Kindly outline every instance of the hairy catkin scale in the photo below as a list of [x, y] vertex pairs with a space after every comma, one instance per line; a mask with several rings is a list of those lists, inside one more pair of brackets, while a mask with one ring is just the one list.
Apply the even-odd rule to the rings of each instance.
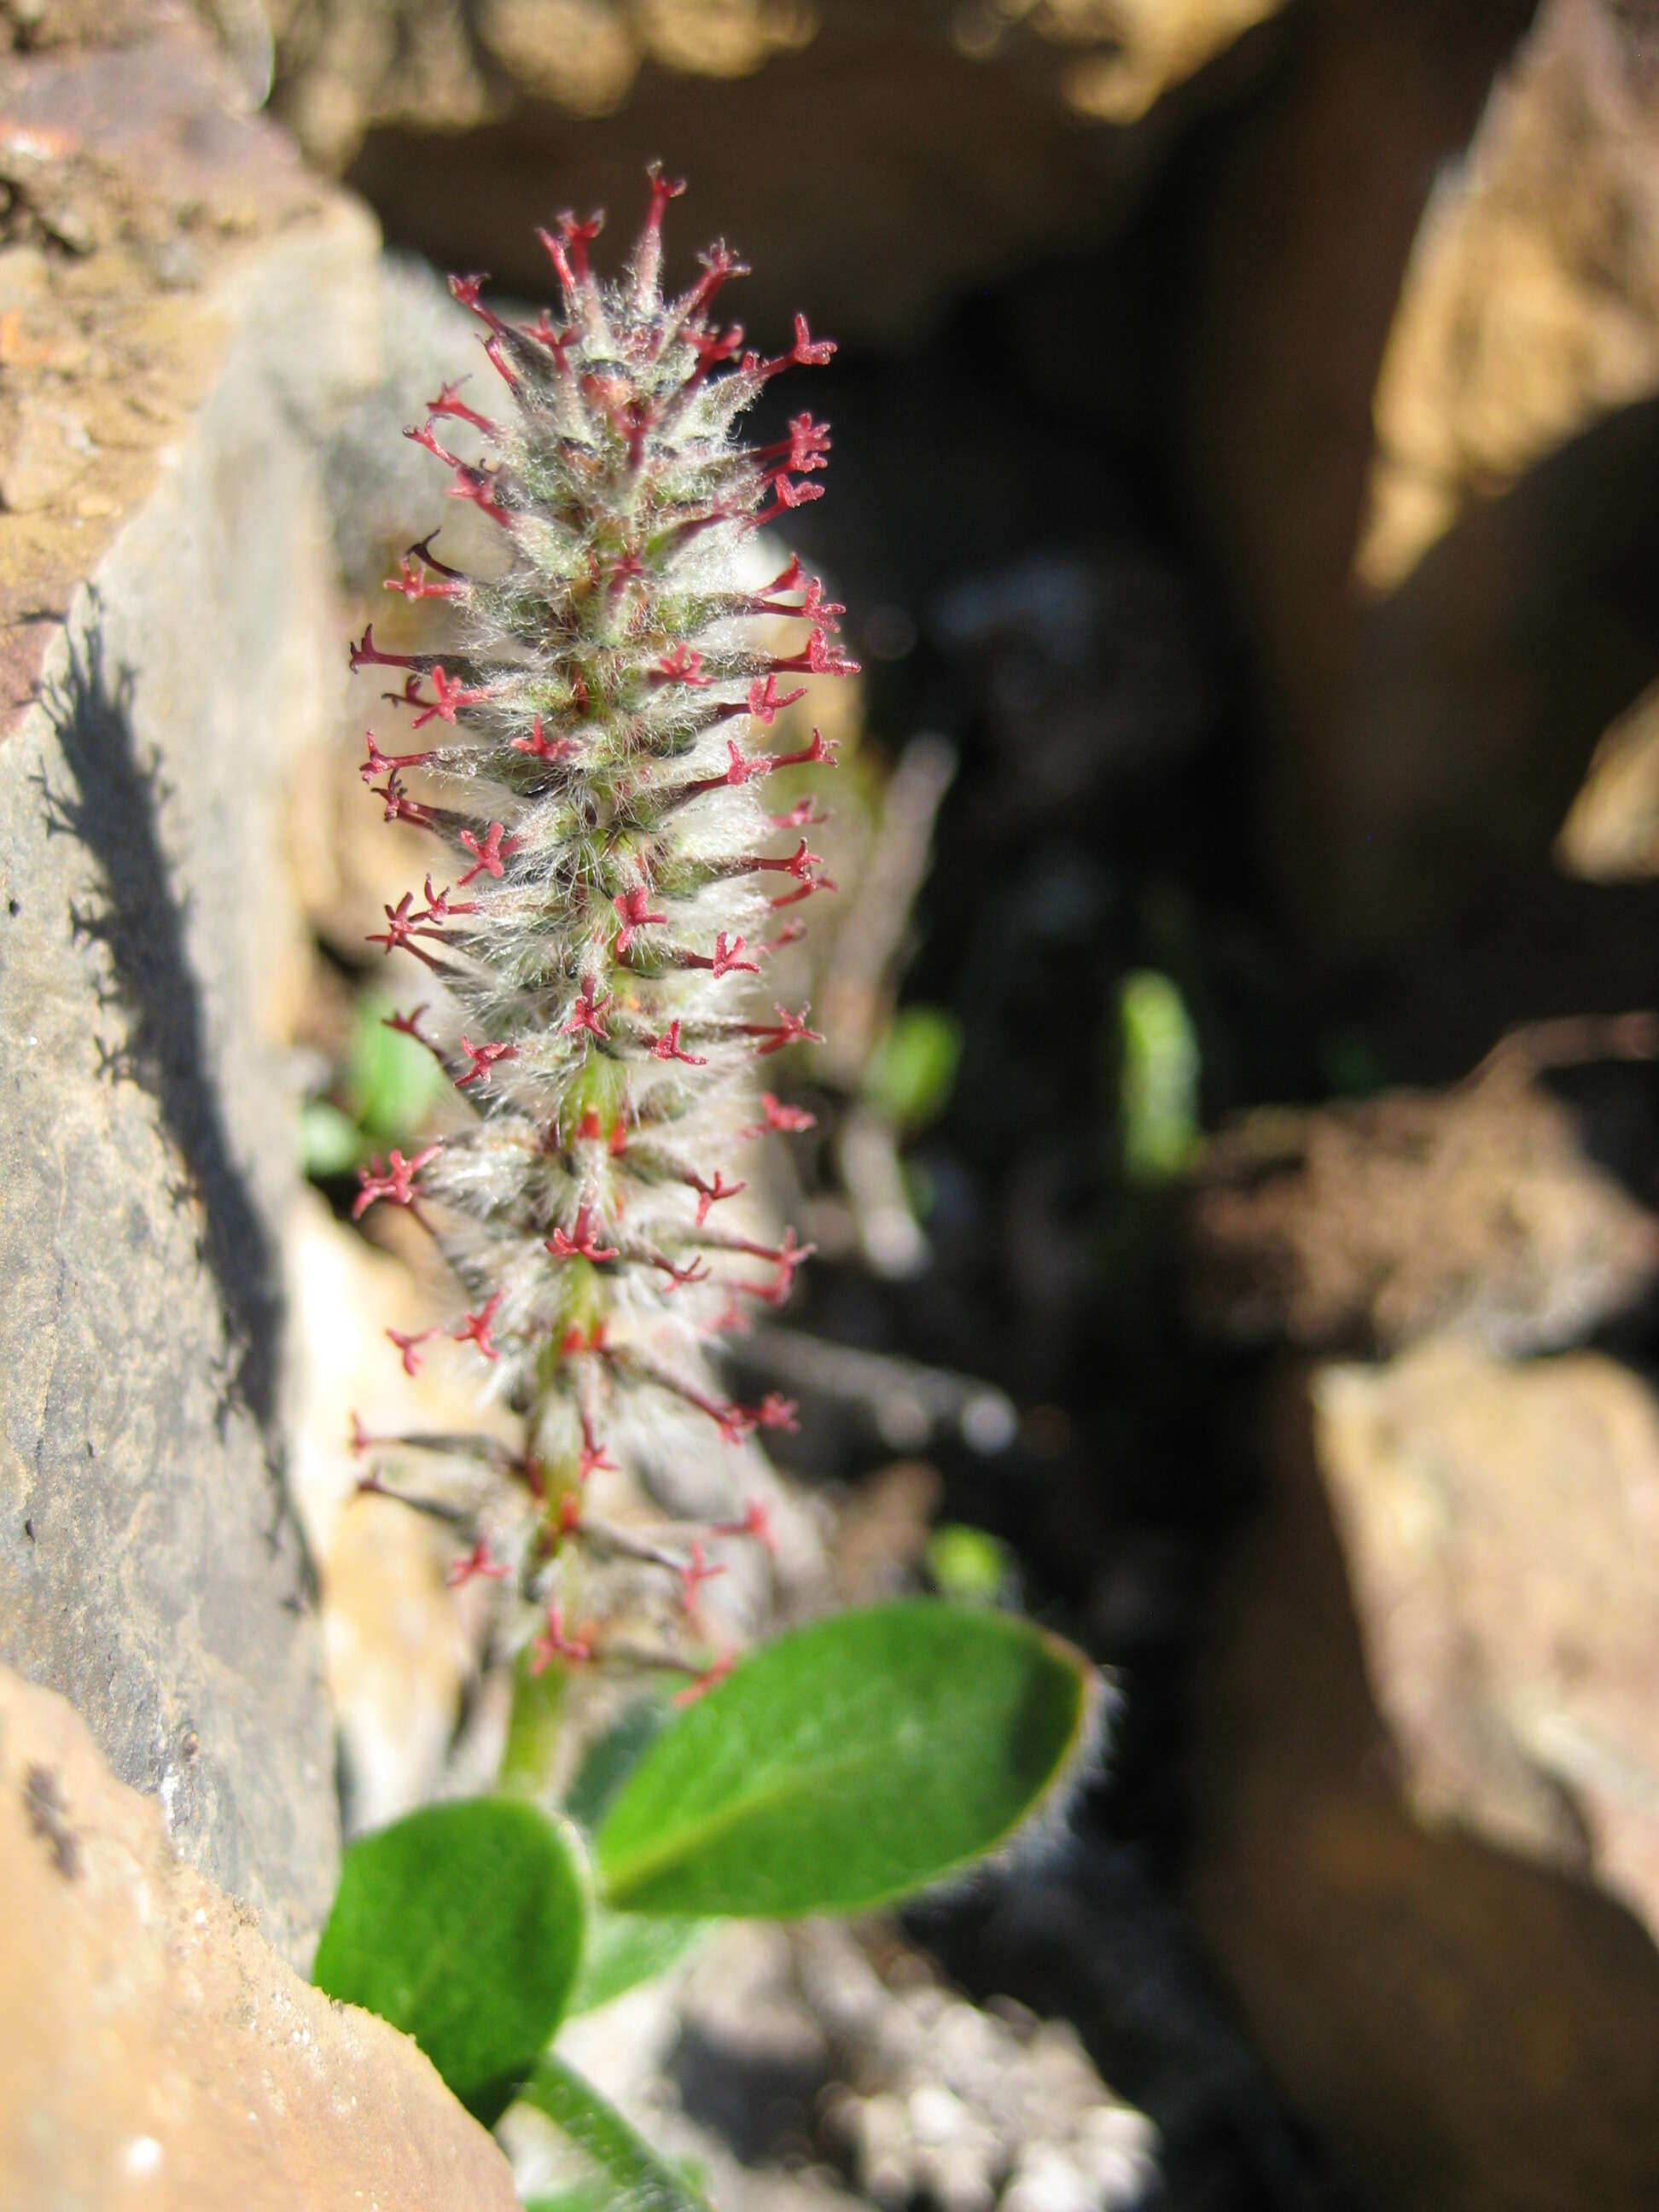
[[[374, 941], [408, 951], [434, 971], [442, 994], [394, 1024], [430, 1047], [475, 1111], [465, 1130], [364, 1171], [357, 1212], [379, 1200], [406, 1206], [436, 1235], [466, 1294], [466, 1312], [440, 1334], [471, 1346], [526, 1425], [521, 1454], [481, 1437], [429, 1439], [507, 1486], [523, 1509], [498, 1558], [482, 1536], [455, 1574], [511, 1575], [541, 1616], [535, 1660], [597, 1656], [604, 1636], [569, 1626], [574, 1576], [587, 1559], [622, 1557], [658, 1571], [684, 1615], [710, 1571], [702, 1538], [671, 1545], [594, 1522], [585, 1504], [588, 1480], [695, 1420], [730, 1444], [793, 1419], [787, 1403], [732, 1404], [709, 1376], [703, 1347], [755, 1305], [781, 1303], [805, 1250], [727, 1227], [744, 1146], [809, 1118], [755, 1093], [755, 1062], [815, 1033], [763, 989], [768, 954], [797, 932], [794, 908], [827, 883], [793, 817], [769, 816], [762, 793], [775, 770], [833, 757], [818, 734], [795, 752], [767, 751], [766, 735], [806, 675], [854, 672], [833, 640], [839, 613], [796, 562], [756, 590], [744, 557], [757, 527], [819, 495], [829, 432], [803, 414], [776, 447], [743, 446], [734, 427], [773, 375], [830, 356], [798, 317], [791, 348], [766, 360], [710, 320], [717, 294], [741, 267], [722, 246], [702, 257], [702, 277], [682, 298], [664, 300], [659, 282], [663, 210], [679, 189], [653, 173], [651, 207], [629, 273], [601, 284], [588, 261], [598, 220], [542, 234], [563, 293], [563, 323], [509, 324], [482, 301], [480, 278], [451, 282], [478, 320], [499, 386], [488, 413], [446, 386], [414, 437], [450, 472], [449, 496], [474, 504], [498, 536], [501, 557], [488, 574], [464, 574], [438, 558], [432, 536], [409, 551], [390, 590], [447, 603], [459, 643], [441, 654], [383, 653], [366, 630], [351, 666], [391, 667], [408, 745], [385, 751], [372, 735], [363, 770], [392, 819], [415, 823], [449, 848], [452, 879], [400, 900]], [[770, 653], [754, 641], [757, 617], [799, 619], [799, 649]], [[764, 1534], [752, 1508], [712, 1531]], [[422, 1338], [393, 1340], [413, 1372]], [[453, 450], [463, 434], [484, 450], [477, 461]]]

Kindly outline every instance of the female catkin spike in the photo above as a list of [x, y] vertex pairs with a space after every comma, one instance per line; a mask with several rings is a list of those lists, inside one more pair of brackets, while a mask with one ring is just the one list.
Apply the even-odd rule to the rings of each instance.
[[[364, 1170], [356, 1213], [377, 1201], [406, 1207], [436, 1236], [466, 1295], [452, 1324], [392, 1342], [411, 1373], [428, 1337], [468, 1345], [526, 1425], [520, 1453], [482, 1437], [379, 1439], [468, 1457], [521, 1507], [458, 1560], [451, 1577], [509, 1577], [536, 1610], [532, 1665], [599, 1656], [605, 1632], [573, 1626], [583, 1561], [621, 1556], [660, 1571], [665, 1597], [688, 1617], [712, 1568], [701, 1540], [668, 1543], [593, 1521], [584, 1504], [587, 1481], [696, 1422], [727, 1444], [793, 1421], [787, 1402], [731, 1403], [709, 1377], [702, 1346], [753, 1307], [781, 1304], [807, 1249], [727, 1227], [743, 1145], [811, 1118], [751, 1091], [752, 1064], [816, 1033], [763, 988], [769, 954], [799, 932], [792, 909], [830, 884], [798, 829], [811, 811], [769, 816], [762, 793], [775, 771], [834, 757], [817, 733], [795, 750], [766, 750], [764, 733], [800, 695], [799, 675], [854, 672], [834, 640], [840, 613], [795, 560], [757, 590], [741, 557], [752, 532], [820, 495], [829, 430], [802, 413], [774, 447], [740, 445], [733, 427], [773, 376], [831, 354], [797, 317], [792, 345], [765, 359], [711, 315], [738, 261], [719, 246], [682, 297], [660, 290], [662, 216], [682, 187], [652, 172], [650, 210], [626, 277], [601, 283], [588, 257], [600, 222], [564, 217], [543, 238], [563, 295], [563, 321], [508, 322], [483, 302], [482, 278], [452, 279], [453, 295], [477, 318], [498, 387], [486, 410], [446, 385], [411, 436], [448, 472], [448, 496], [474, 504], [499, 538], [500, 561], [470, 576], [438, 557], [432, 535], [410, 549], [389, 590], [446, 603], [459, 643], [439, 654], [382, 652], [367, 629], [350, 664], [397, 671], [391, 702], [413, 742], [386, 751], [371, 733], [362, 771], [392, 820], [417, 823], [451, 850], [450, 880], [403, 896], [373, 942], [412, 952], [443, 984], [442, 1007], [417, 1006], [392, 1024], [432, 1049], [474, 1113], [465, 1130]], [[799, 619], [805, 641], [787, 655], [757, 647], [758, 617]], [[713, 1534], [765, 1535], [763, 1511], [736, 1508]], [[477, 461], [451, 450], [456, 422], [483, 447]], [[647, 1657], [697, 1670], [672, 1642]]]

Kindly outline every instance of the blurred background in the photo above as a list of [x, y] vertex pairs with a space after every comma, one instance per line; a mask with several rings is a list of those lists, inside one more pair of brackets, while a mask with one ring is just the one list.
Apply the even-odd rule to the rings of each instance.
[[[739, 1373], [803, 1401], [786, 1464], [800, 1485], [824, 1590], [849, 1601], [915, 1587], [1029, 1608], [1115, 1670], [1116, 1717], [1064, 1838], [842, 1952], [757, 1937], [586, 2054], [648, 2127], [685, 2129], [726, 2212], [869, 2203], [885, 2211], [1647, 2212], [1659, 2202], [1659, 7], [1633, 0], [205, 0], [0, 5], [0, 677], [18, 714], [78, 586], [100, 587], [107, 661], [82, 672], [133, 787], [59, 737], [92, 921], [70, 941], [62, 842], [15, 847], [12, 964], [57, 1004], [99, 988], [113, 1073], [65, 1017], [61, 1078], [172, 1144], [216, 1291], [184, 1349], [155, 1322], [158, 1368], [204, 1359], [252, 1465], [280, 1446], [318, 1565], [348, 1825], [385, 1820], [464, 1766], [488, 1692], [428, 1530], [350, 1498], [345, 1418], [409, 1412], [380, 1331], [422, 1310], [422, 1255], [346, 1221], [359, 1161], [431, 1128], [442, 1103], [380, 1018], [411, 990], [362, 940], [424, 863], [357, 783], [368, 694], [344, 679], [347, 632], [402, 635], [380, 584], [438, 516], [437, 474], [397, 433], [477, 349], [441, 274], [486, 270], [510, 301], [548, 296], [536, 224], [603, 205], [619, 267], [654, 157], [690, 186], [671, 212], [670, 277], [722, 235], [753, 268], [732, 310], [769, 346], [800, 308], [840, 351], [775, 399], [834, 423], [829, 491], [781, 544], [825, 575], [863, 674], [794, 710], [842, 741], [825, 848], [842, 889], [793, 957], [828, 1044], [780, 1068], [785, 1095], [819, 1116], [770, 1200], [820, 1250], [786, 1316], [737, 1346]], [[190, 1105], [176, 983], [134, 949], [175, 911], [224, 1127]]]

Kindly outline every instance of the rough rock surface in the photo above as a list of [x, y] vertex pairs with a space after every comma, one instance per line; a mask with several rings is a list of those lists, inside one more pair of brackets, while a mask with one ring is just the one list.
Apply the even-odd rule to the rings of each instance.
[[372, 370], [373, 223], [308, 179], [274, 131], [236, 115], [234, 90], [201, 27], [163, 6], [118, 50], [15, 56], [0, 63], [0, 155], [21, 239], [0, 257], [29, 289], [1, 314], [0, 668], [15, 726], [0, 750], [0, 1658], [70, 1698], [120, 1778], [157, 1795], [185, 1856], [258, 1911], [276, 1948], [302, 1957], [330, 1895], [337, 1841], [331, 1741], [317, 1631], [282, 1483], [281, 1221], [295, 1185], [293, 1104], [265, 1028], [297, 926], [276, 868], [276, 799], [295, 745], [336, 683], [321, 507], [308, 448]]
[[1607, 1358], [1589, 1353], [1513, 1367], [1464, 1346], [1431, 1341], [1389, 1366], [1323, 1368], [1310, 1383], [1317, 1460], [1348, 1564], [1370, 1676], [1402, 1760], [1407, 1793], [1426, 1819], [1453, 1819], [1504, 1847], [1532, 1851], [1585, 1872], [1639, 1912], [1659, 1939], [1659, 1401], [1640, 1379]]
[[1659, 1273], [1659, 1224], [1583, 1152], [1571, 1114], [1546, 1091], [1500, 1070], [1445, 1095], [1396, 1091], [1355, 1104], [1255, 1114], [1212, 1145], [1189, 1196], [1186, 1224], [1190, 1305], [1201, 1326], [1237, 1342], [1386, 1351], [1441, 1331], [1508, 1352], [1561, 1348], [1637, 1300]]
[[0, 2197], [17, 2212], [85, 2212], [85, 2208], [146, 2207], [146, 2212], [361, 2212], [372, 2204], [437, 2212], [507, 2212], [516, 2203], [507, 2165], [486, 2133], [459, 2108], [413, 2043], [379, 2021], [312, 1990], [264, 1942], [245, 1911], [175, 1860], [156, 1808], [113, 1779], [68, 1704], [0, 1670], [0, 1883], [6, 1899], [6, 1941], [0, 1948]]
[[[1283, 1393], [1267, 1439], [1272, 1491], [1218, 1585], [1191, 1676], [1196, 1725], [1186, 1903], [1254, 2041], [1328, 2166], [1337, 2201], [1383, 2212], [1559, 2212], [1566, 2206], [1645, 2212], [1659, 2199], [1659, 1957], [1648, 1929], [1617, 1902], [1577, 1879], [1448, 1826], [1425, 1826], [1406, 1802], [1398, 1754], [1366, 1683], [1369, 1660], [1315, 1455], [1316, 1411], [1304, 1382]], [[1598, 1521], [1613, 1501], [1640, 1524], [1639, 1495], [1611, 1474], [1616, 1449], [1565, 1435], [1558, 1397], [1549, 1435], [1590, 1467]], [[1578, 1413], [1636, 1434], [1651, 1467], [1650, 1413], [1594, 1386]], [[1564, 1491], [1543, 1541], [1564, 1543], [1569, 1560], [1603, 1562], [1610, 1539], [1567, 1534], [1574, 1502]], [[1510, 1458], [1496, 1458], [1480, 1478], [1490, 1524], [1517, 1525], [1492, 1501], [1512, 1473]], [[1517, 1570], [1510, 1605], [1522, 1614], [1551, 1575], [1535, 1563]], [[1434, 1660], [1443, 1681], [1466, 1615], [1455, 1611]], [[1617, 1632], [1620, 1680], [1635, 1638], [1654, 1633], [1649, 1619]], [[1549, 1661], [1566, 1713], [1572, 1656], [1564, 1649]], [[1630, 1564], [1620, 1579], [1636, 1604], [1652, 1568]], [[1449, 1548], [1467, 1561], [1480, 1540], [1445, 1531]], [[1462, 1711], [1475, 1711], [1485, 1692], [1471, 1680], [1457, 1692]], [[1460, 1463], [1441, 1478], [1449, 1491], [1475, 1478]], [[1615, 1722], [1612, 1747], [1629, 1759], [1628, 1723]], [[1511, 1421], [1493, 1441], [1505, 1453], [1518, 1434]], [[1464, 1643], [1471, 1676], [1486, 1655]], [[1529, 1687], [1551, 1678], [1534, 1664]]]

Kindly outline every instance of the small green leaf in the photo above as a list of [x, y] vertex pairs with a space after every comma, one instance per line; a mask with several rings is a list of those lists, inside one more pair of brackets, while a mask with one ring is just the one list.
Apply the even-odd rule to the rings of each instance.
[[[521, 2099], [551, 2121], [611, 2184], [605, 2200], [618, 2212], [710, 2212], [706, 2199], [655, 2153], [611, 2106], [556, 2056], [545, 2056], [520, 2093]], [[564, 2204], [573, 2192], [562, 2191], [556, 2201]]]
[[938, 1007], [912, 1006], [897, 1013], [872, 1053], [863, 1075], [864, 1095], [897, 1127], [908, 1131], [919, 1130], [936, 1120], [948, 1103], [955, 1081], [963, 1046], [962, 1024], [951, 1015]]
[[997, 1847], [1054, 1787], [1082, 1741], [1094, 1674], [1081, 1655], [1016, 1616], [908, 1600], [835, 1617], [784, 1635], [751, 1656], [655, 1740], [614, 1801], [594, 1839], [604, 1901], [622, 1910], [669, 1915], [793, 1917], [817, 1911], [859, 1911], [927, 1885]]
[[1176, 986], [1168, 976], [1150, 969], [1125, 976], [1119, 991], [1120, 1097], [1124, 1170], [1132, 1182], [1151, 1185], [1168, 1180], [1189, 1167], [1200, 1146], [1198, 1113], [1200, 1055], [1196, 1036]]
[[578, 1969], [586, 1907], [584, 1880], [566, 1832], [527, 1802], [483, 1798], [423, 1808], [351, 1845], [345, 1855], [340, 1885], [318, 1950], [312, 1979], [327, 1995], [362, 2005], [414, 2037], [456, 2096], [488, 2125], [494, 2123], [546, 2047], [562, 2016]]
[[398, 1010], [398, 1001], [378, 990], [363, 994], [354, 1010], [345, 1075], [346, 1102], [367, 1135], [377, 1145], [405, 1141], [416, 1134], [448, 1085], [441, 1065], [427, 1048], [408, 1036], [386, 1027], [386, 1018]]
[[610, 1911], [597, 1905], [590, 1915], [586, 1947], [580, 1972], [565, 2008], [568, 2017], [595, 2009], [678, 1964], [708, 1931], [708, 1922], [693, 1918], [662, 1917]]
[[1003, 1547], [988, 1533], [963, 1523], [946, 1522], [936, 1527], [928, 1538], [926, 1552], [927, 1568], [943, 1596], [963, 1603], [994, 1604], [1010, 1582], [1010, 1564]]

